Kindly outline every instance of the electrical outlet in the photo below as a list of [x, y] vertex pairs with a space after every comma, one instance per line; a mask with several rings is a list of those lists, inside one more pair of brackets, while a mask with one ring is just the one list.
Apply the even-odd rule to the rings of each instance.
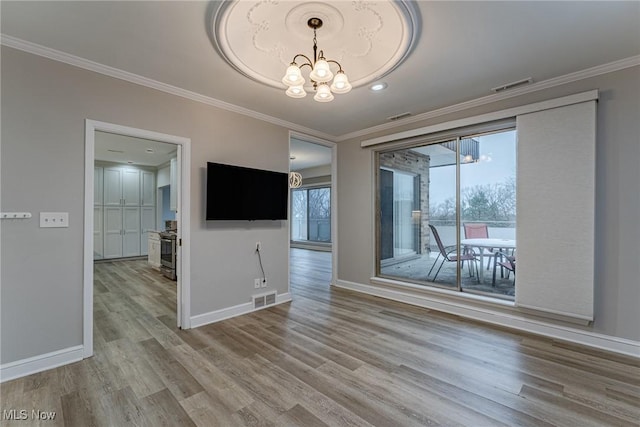
[[256, 251], [260, 251], [261, 249], [261, 242], [257, 241], [259, 242], [256, 242]]
[[263, 288], [267, 287], [267, 279], [265, 278], [260, 279], [261, 281], [261, 287]]
[[259, 288], [261, 287], [261, 281], [263, 281], [259, 278], [255, 278], [257, 279], [254, 279], [254, 288], [258, 289]]

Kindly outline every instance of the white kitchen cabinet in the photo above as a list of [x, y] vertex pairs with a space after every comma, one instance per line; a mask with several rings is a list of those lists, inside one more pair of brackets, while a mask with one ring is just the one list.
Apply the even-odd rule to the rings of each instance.
[[122, 257], [140, 256], [141, 252], [140, 235], [141, 235], [140, 222], [140, 207], [124, 207], [122, 210], [123, 220], [122, 218], [123, 226], [123, 242]]
[[155, 199], [156, 191], [155, 182], [156, 172], [146, 171], [142, 170], [140, 173], [141, 201], [140, 205], [147, 207], [155, 207]]
[[140, 217], [141, 228], [140, 241], [140, 248], [141, 252], [140, 255], [148, 255], [148, 238], [149, 232], [156, 230], [156, 224], [155, 207], [141, 206]]
[[142, 255], [141, 250], [141, 219], [140, 207], [104, 207], [104, 254], [103, 258], [114, 258], [138, 256]]
[[122, 184], [122, 190], [123, 206], [141, 206], [140, 189], [140, 171], [136, 169], [125, 169], [121, 172], [123, 173]]
[[161, 249], [160, 236], [157, 231], [150, 231], [148, 234], [148, 244], [147, 242], [148, 250], [148, 264], [154, 268], [159, 270], [161, 267]]
[[124, 167], [105, 167], [103, 172], [104, 188], [104, 206], [141, 206], [140, 170]]
[[104, 186], [103, 188], [104, 206], [122, 206], [122, 167], [105, 167], [103, 174]]
[[104, 209], [104, 258], [117, 258], [123, 256], [123, 215], [121, 207], [115, 207], [105, 206]]
[[103, 175], [104, 171], [102, 167], [94, 167], [94, 206], [103, 206], [103, 187], [104, 189]]
[[102, 206], [94, 206], [93, 235], [94, 259], [101, 259], [104, 257], [103, 252], [104, 252], [103, 241], [103, 210]]
[[[155, 208], [156, 180], [156, 172], [142, 168], [131, 166], [112, 165], [102, 162], [95, 166], [94, 193], [103, 195], [93, 198], [98, 210], [94, 211], [94, 259], [127, 257], [147, 255], [148, 249], [147, 234], [149, 230], [155, 230], [156, 226]], [[98, 200], [103, 205], [97, 206]]]

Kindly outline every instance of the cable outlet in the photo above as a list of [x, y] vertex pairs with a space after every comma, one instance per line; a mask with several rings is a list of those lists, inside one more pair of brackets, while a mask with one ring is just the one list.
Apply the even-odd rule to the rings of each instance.
[[267, 286], [267, 279], [265, 278], [260, 279], [261, 283], [260, 283], [262, 288], [268, 287]]
[[256, 251], [260, 251], [261, 249], [261, 242], [259, 241], [257, 242], [256, 243]]
[[257, 278], [255, 279], [254, 280], [254, 287], [255, 289], [259, 289], [261, 287], [261, 283], [262, 279], [258, 278]]

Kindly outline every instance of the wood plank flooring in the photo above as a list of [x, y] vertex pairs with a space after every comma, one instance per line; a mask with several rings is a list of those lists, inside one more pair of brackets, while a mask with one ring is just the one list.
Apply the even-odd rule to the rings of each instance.
[[[640, 419], [640, 364], [639, 360], [476, 323], [445, 314], [330, 287], [330, 253], [293, 249], [291, 258], [292, 302], [192, 330], [175, 329], [176, 285], [148, 267], [144, 261], [111, 262], [95, 264], [95, 356], [80, 362], [2, 384], [0, 391], [3, 425], [83, 426], [438, 426], [638, 426]], [[54, 421], [31, 419], [32, 409], [57, 412]], [[28, 411], [29, 420], [7, 421], [11, 409]]]

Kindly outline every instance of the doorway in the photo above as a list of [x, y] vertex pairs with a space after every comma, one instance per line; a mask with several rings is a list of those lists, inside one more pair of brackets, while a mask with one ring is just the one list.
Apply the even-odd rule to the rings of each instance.
[[[292, 180], [290, 199], [290, 256], [291, 270], [295, 272], [297, 262], [303, 262], [310, 257], [304, 252], [313, 251], [317, 255], [327, 260], [322, 262], [330, 269], [330, 274], [323, 275], [325, 282], [329, 276], [329, 284], [335, 284], [337, 267], [337, 209], [336, 174], [337, 164], [336, 159], [337, 147], [335, 143], [290, 131], [290, 172], [299, 174], [299, 180]], [[326, 255], [319, 254], [323, 251]]]
[[[135, 254], [142, 256], [146, 251], [140, 248], [144, 245], [146, 234], [150, 229], [149, 224], [154, 224], [156, 228], [166, 228], [157, 225], [156, 205], [150, 207], [148, 200], [153, 199], [156, 191], [155, 185], [144, 184], [139, 177], [140, 186], [130, 185], [130, 189], [140, 188], [138, 192], [130, 190], [135, 195], [127, 194], [120, 201], [118, 196], [124, 189], [123, 185], [118, 186], [118, 178], [109, 177], [113, 185], [104, 187], [104, 176], [96, 172], [96, 139], [107, 135], [131, 145], [132, 151], [142, 151], [151, 156], [155, 154], [145, 151], [154, 144], [158, 147], [169, 147], [175, 151], [173, 183], [176, 191], [173, 192], [172, 201], [175, 205], [176, 243], [177, 260], [175, 264], [176, 284], [176, 325], [184, 330], [190, 328], [190, 257], [189, 248], [190, 222], [190, 140], [186, 138], [86, 119], [85, 138], [85, 191], [84, 244], [83, 347], [83, 354], [85, 358], [93, 355], [94, 295], [94, 262], [96, 248], [109, 248], [109, 255], [104, 251], [97, 257], [116, 257], [120, 254]], [[109, 219], [117, 229], [118, 219], [127, 219], [128, 224], [122, 224], [123, 238], [119, 238], [115, 232], [110, 234], [108, 244], [96, 240], [101, 227], [103, 232], [100, 237], [106, 239], [107, 230], [101, 222], [105, 214], [95, 207], [109, 208]], [[103, 189], [112, 194], [102, 196], [102, 205], [95, 205], [96, 188], [102, 179]], [[119, 171], [130, 170], [149, 171], [150, 167], [130, 168], [122, 168], [112, 167], [109, 173], [115, 176]], [[125, 233], [127, 228], [132, 228], [129, 233]], [[148, 227], [142, 227], [145, 220]], [[126, 151], [115, 148], [114, 151]], [[140, 195], [139, 201], [135, 196]]]

